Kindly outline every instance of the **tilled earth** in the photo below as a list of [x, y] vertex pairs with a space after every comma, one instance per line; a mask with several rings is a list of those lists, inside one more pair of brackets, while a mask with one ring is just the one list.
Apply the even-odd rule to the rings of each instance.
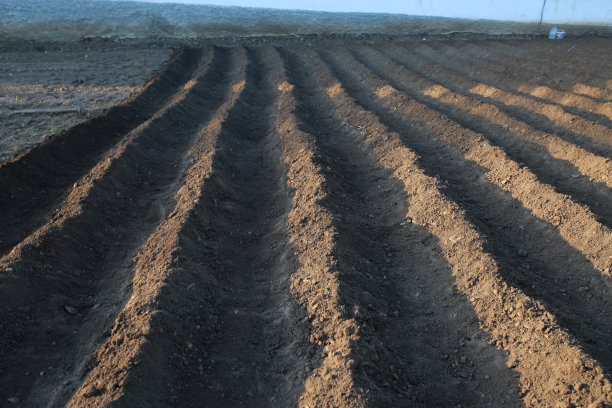
[[0, 405], [31, 407], [399, 407], [404, 406], [519, 407], [612, 407], [612, 57], [610, 40], [552, 40], [300, 45], [182, 49], [137, 95], [0, 165]]

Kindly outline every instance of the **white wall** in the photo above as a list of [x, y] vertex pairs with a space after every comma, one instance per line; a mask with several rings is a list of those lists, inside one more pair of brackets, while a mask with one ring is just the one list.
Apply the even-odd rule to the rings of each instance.
[[[544, 0], [136, 0], [154, 2], [176, 2], [198, 4], [234, 5], [241, 6], [343, 12], [377, 12], [473, 19], [484, 19], [506, 21], [531, 22], [539, 22]], [[559, 24], [568, 23], [592, 25], [612, 25], [612, 0], [546, 0], [543, 18], [543, 22], [549, 24]]]
[[[527, 22], [539, 22], [544, 0], [465, 0], [461, 1], [453, 0], [408, 0], [402, 7], [404, 13], [409, 14], [476, 19], [484, 19]], [[599, 24], [612, 25], [612, 0], [546, 0], [543, 16], [543, 22], [548, 23]]]

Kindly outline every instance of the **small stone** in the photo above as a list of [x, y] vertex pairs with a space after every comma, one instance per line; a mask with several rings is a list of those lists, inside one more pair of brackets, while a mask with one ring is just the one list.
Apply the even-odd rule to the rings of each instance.
[[4, 270], [8, 273], [10, 273], [14, 272], [14, 269], [10, 267], [8, 267]]
[[78, 310], [73, 307], [66, 305], [64, 308], [66, 312], [72, 315], [74, 315], [78, 314]]
[[528, 253], [525, 249], [520, 249], [519, 248], [518, 253], [521, 257], [525, 257], [529, 254]]
[[18, 402], [20, 401], [18, 397], [11, 397], [7, 399], [8, 402], [14, 404], [20, 403]]
[[398, 317], [400, 313], [398, 312], [400, 311], [397, 310], [393, 311], [393, 315], [394, 317]]

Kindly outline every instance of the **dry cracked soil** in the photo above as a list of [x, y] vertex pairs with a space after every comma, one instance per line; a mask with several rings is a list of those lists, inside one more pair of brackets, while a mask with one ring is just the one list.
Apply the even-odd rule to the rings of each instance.
[[30, 407], [599, 407], [612, 407], [612, 74], [611, 39], [570, 39], [561, 41], [529, 40], [345, 43], [215, 46], [179, 49], [131, 98], [83, 121], [0, 164], [0, 405]]

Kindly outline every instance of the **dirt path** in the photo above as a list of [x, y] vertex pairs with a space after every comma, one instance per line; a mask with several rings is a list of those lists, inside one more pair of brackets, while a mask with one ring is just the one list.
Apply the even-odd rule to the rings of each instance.
[[[612, 404], [612, 324], [601, 316], [612, 315], [612, 211], [612, 147], [607, 80], [612, 62], [604, 54], [608, 41], [573, 40], [578, 58], [593, 53], [599, 62], [569, 84], [564, 73], [548, 72], [540, 83], [529, 76], [545, 66], [549, 54], [560, 55], [559, 42], [473, 42], [222, 47], [179, 51], [132, 99], [53, 137], [0, 166], [0, 253], [0, 398], [3, 405], [31, 407], [174, 406], [188, 407], [283, 406], [321, 407], [454, 406], [604, 407]], [[509, 64], [513, 55], [522, 65]]]

